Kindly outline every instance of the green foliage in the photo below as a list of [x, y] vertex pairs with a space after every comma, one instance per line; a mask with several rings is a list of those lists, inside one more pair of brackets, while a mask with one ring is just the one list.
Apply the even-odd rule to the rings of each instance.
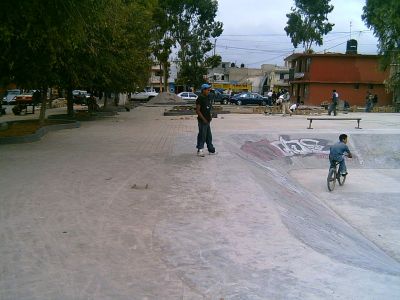
[[295, 0], [295, 4], [296, 8], [291, 8], [291, 13], [286, 15], [288, 19], [287, 25], [284, 29], [286, 33], [291, 39], [292, 44], [296, 49], [301, 43], [306, 51], [310, 49], [313, 43], [314, 43], [320, 46], [324, 43], [322, 37], [328, 33], [333, 29], [334, 24], [328, 22], [327, 15], [335, 8], [329, 4], [330, 0]]
[[391, 63], [393, 58], [399, 59], [400, 39], [400, 2], [396, 0], [367, 0], [363, 10], [362, 18], [367, 26], [374, 31], [374, 35], [378, 38], [378, 45], [380, 53], [384, 56], [384, 66], [386, 67]]
[[218, 6], [218, 2], [214, 0], [199, 0], [195, 1], [181, 0], [159, 0], [160, 8], [157, 14], [157, 29], [161, 34], [160, 44], [156, 47], [155, 55], [161, 62], [168, 58], [171, 53], [171, 48], [178, 46], [179, 50], [177, 55], [180, 69], [177, 82], [181, 84], [193, 86], [199, 86], [203, 81], [203, 77], [206, 73], [206, 67], [208, 58], [207, 53], [213, 48], [209, 38], [214, 38], [222, 34], [222, 23], [215, 21]]
[[143, 81], [143, 73], [149, 73], [151, 63], [150, 58], [150, 30], [152, 26], [152, 16], [157, 0], [70, 0], [60, 1], [46, 0], [36, 1], [22, 0], [16, 1], [2, 0], [0, 4], [0, 47], [2, 51], [0, 55], [1, 83], [13, 82], [24, 88], [34, 88], [57, 85], [66, 88], [84, 88], [120, 92], [129, 90], [139, 82]]
[[400, 1], [396, 0], [367, 0], [366, 4], [363, 8], [363, 13], [362, 18], [367, 26], [373, 30], [375, 35], [378, 39], [378, 43], [379, 51], [382, 56], [382, 65], [383, 69], [390, 67], [391, 74], [389, 79], [387, 82], [388, 89], [396, 92], [400, 98], [400, 17], [399, 19], [400, 11]]
[[221, 63], [222, 61], [222, 57], [219, 55], [214, 55], [205, 59], [205, 66], [208, 68], [214, 68], [218, 67]]

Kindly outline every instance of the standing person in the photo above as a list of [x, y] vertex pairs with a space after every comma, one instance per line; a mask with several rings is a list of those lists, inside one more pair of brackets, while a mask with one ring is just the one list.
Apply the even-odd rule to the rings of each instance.
[[269, 90], [268, 94], [267, 92], [268, 104], [268, 105], [272, 105], [273, 104], [273, 100], [272, 97], [273, 93], [272, 90]]
[[367, 94], [365, 100], [366, 98], [366, 105], [365, 112], [370, 112], [372, 110], [373, 104], [373, 96], [370, 91], [367, 91]]
[[373, 106], [375, 106], [378, 102], [378, 96], [376, 93], [373, 98]]
[[201, 93], [198, 97], [196, 101], [196, 112], [198, 116], [198, 128], [199, 130], [197, 138], [197, 155], [202, 157], [206, 156], [205, 155], [203, 150], [205, 142], [206, 143], [209, 154], [216, 154], [216, 150], [212, 143], [212, 134], [210, 125], [212, 118], [212, 105], [208, 95], [210, 91], [211, 85], [206, 83], [201, 85]]
[[342, 133], [339, 137], [339, 142], [336, 143], [330, 147], [330, 152], [329, 156], [330, 164], [330, 168], [335, 167], [335, 162], [339, 162], [339, 172], [342, 176], [346, 176], [348, 174], [344, 158], [344, 154], [348, 153], [347, 154], [348, 158], [352, 158], [352, 155], [347, 145], [347, 135]]
[[272, 96], [272, 105], [275, 105], [277, 98], [278, 98], [276, 93], [277, 92], [273, 91]]
[[328, 109], [328, 115], [331, 115], [332, 111], [333, 111], [335, 117], [337, 114], [337, 107], [339, 99], [339, 95], [336, 90], [333, 90], [332, 93], [332, 102]]
[[288, 112], [290, 115], [291, 117], [292, 113], [289, 108], [290, 106], [290, 95], [288, 91], [286, 89], [284, 92], [283, 90], [282, 109], [282, 116], [286, 116], [286, 112]]

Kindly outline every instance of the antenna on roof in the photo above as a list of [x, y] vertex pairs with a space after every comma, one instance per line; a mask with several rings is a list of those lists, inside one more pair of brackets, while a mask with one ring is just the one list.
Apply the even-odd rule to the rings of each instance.
[[350, 38], [351, 40], [352, 26], [352, 21], [350, 21]]

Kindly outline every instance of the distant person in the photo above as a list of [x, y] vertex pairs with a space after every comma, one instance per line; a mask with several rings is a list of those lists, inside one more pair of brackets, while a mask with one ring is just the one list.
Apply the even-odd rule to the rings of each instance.
[[286, 113], [289, 113], [291, 117], [292, 113], [289, 108], [290, 106], [290, 95], [288, 91], [286, 89], [281, 96], [282, 98], [282, 116], [286, 116]]
[[373, 107], [375, 107], [377, 105], [378, 101], [378, 96], [376, 93], [373, 98]]
[[274, 91], [273, 90], [272, 97], [272, 104], [274, 105], [275, 104], [278, 97], [277, 96], [276, 92]]
[[270, 90], [266, 93], [267, 101], [267, 105], [272, 105], [273, 101], [272, 100], [272, 90]]
[[337, 107], [339, 99], [339, 95], [336, 90], [333, 90], [332, 93], [331, 103], [329, 107], [328, 108], [328, 115], [332, 115], [331, 114], [333, 111], [335, 117], [337, 114]]
[[90, 96], [88, 100], [88, 111], [90, 112], [94, 112], [99, 110], [99, 104], [98, 106], [97, 101], [94, 95], [90, 95]]
[[349, 111], [350, 107], [349, 102], [345, 100], [344, 101], [344, 111], [347, 113]]
[[330, 152], [329, 156], [330, 164], [330, 168], [334, 168], [335, 166], [335, 162], [339, 162], [339, 173], [344, 176], [348, 174], [344, 158], [345, 153], [350, 158], [352, 158], [352, 155], [347, 145], [346, 146], [348, 138], [346, 134], [341, 134], [339, 137], [339, 142], [336, 143], [330, 147]]
[[374, 103], [374, 107], [378, 102], [378, 95], [376, 94], [375, 93], [374, 98], [372, 102]]
[[39, 90], [35, 90], [32, 95], [32, 101], [34, 105], [37, 105], [41, 103], [41, 92]]
[[205, 156], [203, 148], [205, 143], [206, 143], [209, 154], [216, 154], [216, 150], [212, 143], [212, 134], [210, 124], [212, 120], [212, 104], [208, 96], [210, 91], [211, 85], [206, 83], [201, 85], [201, 92], [196, 101], [196, 112], [198, 116], [198, 130], [197, 143], [197, 155], [203, 157]]
[[292, 113], [297, 109], [300, 104], [301, 103], [294, 103], [294, 104], [289, 107], [291, 108], [289, 108]]
[[366, 100], [366, 105], [365, 112], [371, 112], [371, 111], [373, 107], [373, 99], [374, 97], [370, 91], [367, 91]]

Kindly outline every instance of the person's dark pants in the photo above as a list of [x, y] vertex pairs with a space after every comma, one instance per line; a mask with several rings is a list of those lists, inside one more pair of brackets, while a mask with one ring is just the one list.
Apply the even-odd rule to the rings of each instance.
[[212, 143], [212, 136], [210, 124], [206, 124], [198, 119], [198, 126], [199, 130], [197, 138], [197, 149], [202, 149], [204, 148], [204, 144], [206, 143], [208, 151], [211, 153], [215, 153], [215, 149]]
[[367, 112], [371, 112], [373, 108], [373, 103], [369, 101], [368, 100], [365, 111]]
[[334, 159], [331, 157], [329, 157], [330, 163], [330, 168], [334, 168], [335, 167], [335, 163], [338, 162], [339, 164], [339, 173], [342, 174], [347, 173], [347, 167], [346, 169], [345, 159], [342, 157], [341, 157]]
[[337, 104], [332, 103], [329, 107], [328, 110], [328, 115], [332, 115], [331, 114], [333, 111], [335, 117], [337, 114]]

